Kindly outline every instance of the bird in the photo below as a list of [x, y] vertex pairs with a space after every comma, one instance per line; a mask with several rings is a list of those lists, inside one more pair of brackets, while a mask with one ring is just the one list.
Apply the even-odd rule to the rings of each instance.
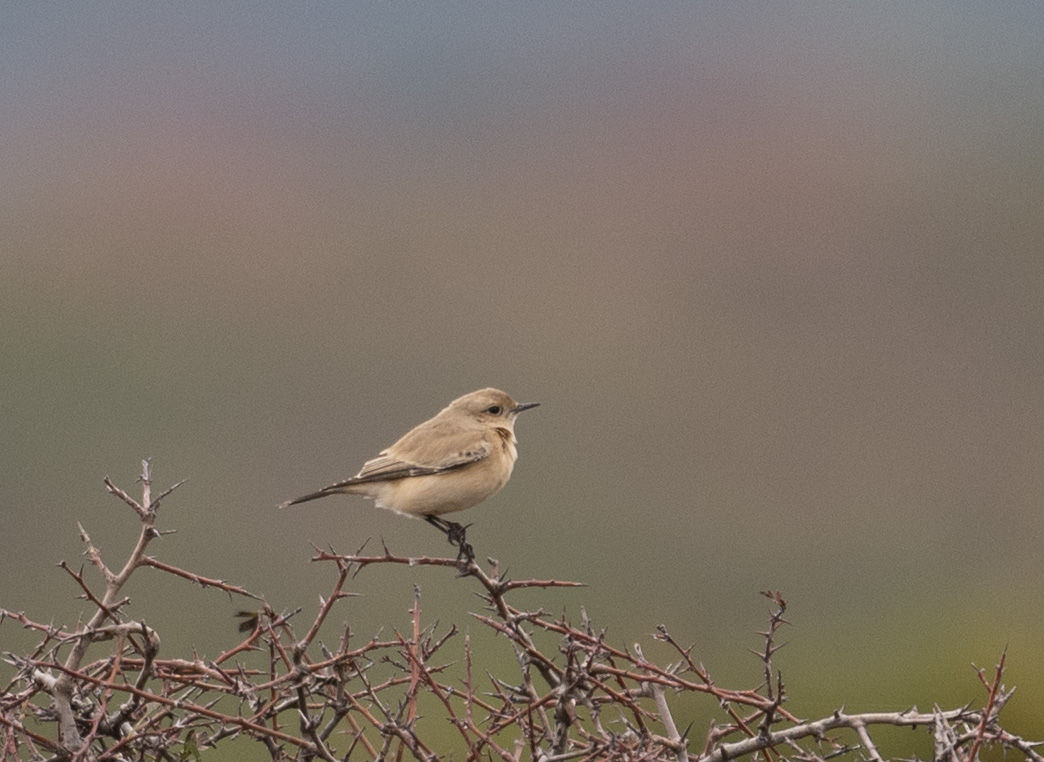
[[441, 518], [446, 514], [473, 507], [500, 491], [508, 482], [517, 458], [517, 440], [514, 433], [515, 420], [520, 413], [538, 406], [535, 402], [519, 403], [497, 388], [484, 388], [457, 398], [435, 416], [413, 428], [393, 444], [365, 463], [356, 475], [283, 503], [278, 507], [283, 508], [335, 494], [354, 494], [373, 500], [378, 507], [413, 518], [422, 518], [445, 534], [450, 543], [458, 547], [458, 558], [474, 559], [473, 548], [465, 541], [466, 526]]

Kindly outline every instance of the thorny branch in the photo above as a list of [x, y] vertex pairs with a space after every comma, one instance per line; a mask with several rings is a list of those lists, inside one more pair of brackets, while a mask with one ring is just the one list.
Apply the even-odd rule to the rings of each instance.
[[[723, 762], [738, 758], [820, 760], [842, 758], [885, 760], [872, 735], [882, 725], [927, 729], [937, 761], [976, 762], [983, 747], [998, 746], [1032, 762], [1044, 762], [1037, 746], [1003, 729], [998, 716], [1015, 691], [1002, 686], [1003, 654], [992, 679], [977, 673], [987, 693], [984, 708], [852, 714], [839, 710], [821, 720], [800, 720], [787, 710], [783, 676], [773, 661], [787, 606], [781, 594], [765, 593], [771, 604], [763, 646], [754, 652], [761, 663], [762, 681], [757, 689], [723, 688], [661, 624], [654, 637], [674, 649], [677, 661], [663, 666], [646, 659], [639, 646], [612, 646], [583, 611], [580, 624], [517, 606], [509, 597], [519, 589], [577, 588], [579, 583], [548, 579], [507, 580], [493, 558], [484, 566], [469, 558], [407, 557], [391, 553], [342, 555], [318, 549], [312, 561], [333, 565], [337, 578], [299, 637], [292, 622], [300, 610], [280, 614], [246, 588], [187, 571], [146, 555], [160, 502], [174, 487], [152, 499], [150, 464], [143, 462], [141, 501], [105, 479], [107, 490], [134, 510], [143, 529], [121, 571], [112, 572], [81, 526], [86, 556], [104, 579], [104, 591], [93, 591], [83, 572], [61, 564], [93, 611], [76, 630], [37, 622], [25, 615], [0, 609], [0, 623], [9, 618], [42, 638], [28, 654], [6, 656], [18, 673], [0, 692], [0, 760], [186, 760], [235, 736], [255, 739], [272, 760], [446, 759], [557, 762], [668, 760], [672, 762]], [[457, 648], [458, 627], [424, 626], [419, 589], [415, 591], [407, 631], [361, 642], [347, 623], [334, 625], [337, 604], [353, 595], [344, 588], [364, 569], [388, 565], [431, 566], [477, 586], [485, 609], [472, 615], [510, 647], [518, 670], [494, 673], [495, 654], [477, 651], [468, 635]], [[214, 659], [159, 657], [160, 636], [143, 622], [127, 618], [128, 600], [119, 594], [131, 573], [144, 566], [260, 603], [259, 610], [244, 615], [243, 638]], [[706, 696], [724, 712], [698, 742], [676, 698], [684, 693]], [[318, 636], [337, 626], [336, 648], [328, 648]], [[91, 645], [113, 643], [93, 661], [85, 661]]]

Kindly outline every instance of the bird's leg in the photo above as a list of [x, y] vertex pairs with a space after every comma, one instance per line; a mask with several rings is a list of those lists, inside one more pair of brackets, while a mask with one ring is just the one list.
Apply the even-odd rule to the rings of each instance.
[[458, 546], [458, 560], [464, 559], [472, 563], [475, 559], [473, 547], [465, 541], [465, 533], [468, 525], [462, 525], [452, 522], [448, 522], [449, 528], [447, 532], [447, 537], [450, 543]]
[[472, 546], [466, 542], [466, 530], [470, 525], [463, 525], [443, 519], [435, 515], [425, 515], [425, 520], [444, 533], [451, 544], [458, 547], [458, 560], [465, 559], [469, 561], [474, 561], [474, 552]]
[[424, 516], [425, 521], [438, 529], [448, 536], [448, 522], [433, 514], [429, 514]]

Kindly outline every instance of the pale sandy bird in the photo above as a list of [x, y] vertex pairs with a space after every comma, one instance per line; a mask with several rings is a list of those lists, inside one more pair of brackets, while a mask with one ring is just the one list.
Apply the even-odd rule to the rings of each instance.
[[366, 462], [357, 475], [281, 504], [281, 508], [334, 494], [356, 494], [374, 500], [377, 506], [412, 517], [423, 518], [438, 528], [470, 558], [473, 554], [464, 539], [466, 526], [442, 519], [442, 515], [472, 507], [499, 492], [510, 478], [517, 456], [514, 425], [517, 414], [540, 403], [517, 403], [503, 391], [487, 388], [463, 396], [455, 400], [433, 418], [418, 425], [376, 457]]

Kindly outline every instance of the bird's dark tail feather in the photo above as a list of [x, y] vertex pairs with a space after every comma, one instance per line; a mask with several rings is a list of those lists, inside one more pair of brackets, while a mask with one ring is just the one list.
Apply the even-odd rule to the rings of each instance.
[[277, 507], [281, 509], [294, 505], [310, 501], [319, 498], [327, 496], [335, 493], [326, 488], [325, 489], [314, 492], [282, 503]]

